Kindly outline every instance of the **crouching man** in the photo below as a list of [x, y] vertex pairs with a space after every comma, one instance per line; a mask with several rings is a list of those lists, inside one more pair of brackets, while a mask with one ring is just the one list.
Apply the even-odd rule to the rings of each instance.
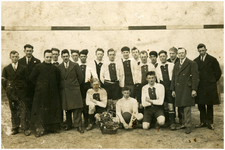
[[105, 111], [106, 111], [107, 99], [107, 95], [106, 90], [100, 87], [100, 83], [98, 79], [97, 78], [93, 78], [91, 84], [92, 88], [87, 91], [86, 100], [86, 105], [89, 106], [88, 110], [89, 118], [90, 122], [87, 128], [85, 129], [88, 131], [93, 129], [93, 125], [95, 121], [94, 115], [96, 114], [94, 113], [101, 113]]
[[129, 129], [134, 128], [139, 126], [140, 124], [139, 122], [142, 120], [143, 116], [141, 113], [138, 113], [138, 105], [137, 100], [131, 97], [130, 98], [131, 90], [127, 87], [125, 86], [122, 90], [123, 97], [121, 99], [120, 98], [116, 104], [116, 113], [119, 118], [120, 121], [125, 129]]
[[154, 71], [151, 71], [146, 73], [146, 79], [148, 82], [148, 84], [142, 87], [142, 104], [144, 108], [143, 126], [143, 129], [149, 129], [151, 120], [152, 120], [154, 116], [157, 120], [156, 127], [157, 129], [165, 123], [165, 118], [163, 110], [163, 106], [165, 91], [164, 86], [161, 84], [155, 83], [156, 79], [156, 76]]

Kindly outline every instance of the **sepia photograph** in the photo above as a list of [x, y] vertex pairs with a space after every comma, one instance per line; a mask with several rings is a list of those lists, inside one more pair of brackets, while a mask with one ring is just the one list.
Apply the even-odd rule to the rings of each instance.
[[218, 1], [83, 1], [1, 1], [1, 149], [8, 149], [224, 149], [224, 1]]

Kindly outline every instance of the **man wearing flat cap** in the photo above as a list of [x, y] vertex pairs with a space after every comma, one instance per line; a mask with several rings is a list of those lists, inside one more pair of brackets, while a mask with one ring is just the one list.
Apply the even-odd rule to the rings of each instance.
[[75, 50], [71, 49], [70, 51], [71, 51], [72, 62], [77, 63], [79, 63], [79, 50]]
[[80, 59], [80, 64], [79, 64], [84, 77], [84, 81], [82, 82], [80, 86], [82, 98], [83, 100], [83, 110], [84, 122], [85, 120], [84, 124], [86, 128], [87, 127], [89, 123], [88, 121], [89, 117], [88, 112], [88, 108], [86, 104], [86, 94], [89, 88], [90, 89], [91, 87], [90, 82], [91, 82], [93, 78], [98, 78], [97, 74], [94, 69], [93, 69], [87, 65], [87, 57], [88, 51], [89, 50], [85, 49], [81, 51], [80, 51], [79, 55]]

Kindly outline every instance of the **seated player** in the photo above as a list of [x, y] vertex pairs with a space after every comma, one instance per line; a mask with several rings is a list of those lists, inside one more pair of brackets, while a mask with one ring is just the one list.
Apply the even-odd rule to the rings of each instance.
[[160, 126], [164, 125], [165, 121], [165, 118], [163, 110], [163, 106], [165, 91], [164, 86], [155, 82], [156, 80], [156, 76], [154, 71], [149, 71], [151, 72], [147, 72], [146, 77], [147, 82], [148, 80], [148, 84], [142, 87], [142, 104], [144, 108], [143, 127], [143, 129], [149, 129], [151, 120], [152, 120], [154, 116], [157, 120], [156, 127], [158, 130], [159, 126]]
[[119, 118], [120, 122], [121, 123], [122, 123], [124, 128], [126, 129], [130, 129], [136, 127], [137, 127], [137, 121], [138, 121], [142, 120], [143, 116], [141, 113], [139, 115], [138, 110], [138, 105], [137, 100], [131, 97], [130, 96], [131, 90], [127, 87], [125, 86], [122, 90], [123, 97], [121, 99], [120, 98], [116, 104], [116, 113]]
[[90, 123], [86, 129], [88, 131], [93, 129], [93, 125], [95, 121], [94, 115], [96, 114], [94, 113], [101, 113], [105, 111], [106, 111], [107, 98], [107, 94], [105, 90], [106, 89], [104, 89], [100, 87], [100, 83], [98, 79], [97, 78], [93, 78], [91, 84], [92, 88], [87, 91], [86, 100], [86, 105], [89, 106], [88, 111]]

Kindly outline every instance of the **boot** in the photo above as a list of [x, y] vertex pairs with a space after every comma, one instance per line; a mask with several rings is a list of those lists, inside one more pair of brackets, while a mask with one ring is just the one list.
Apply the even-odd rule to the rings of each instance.
[[95, 121], [94, 114], [89, 114], [90, 123], [86, 129], [88, 131], [93, 129], [94, 119]]
[[175, 113], [171, 111], [169, 114], [170, 118], [170, 125], [171, 123], [170, 128], [171, 130], [175, 130], [176, 129], [175, 120]]
[[84, 119], [84, 126], [87, 127], [89, 123], [88, 124], [89, 115], [87, 113], [83, 113]]

